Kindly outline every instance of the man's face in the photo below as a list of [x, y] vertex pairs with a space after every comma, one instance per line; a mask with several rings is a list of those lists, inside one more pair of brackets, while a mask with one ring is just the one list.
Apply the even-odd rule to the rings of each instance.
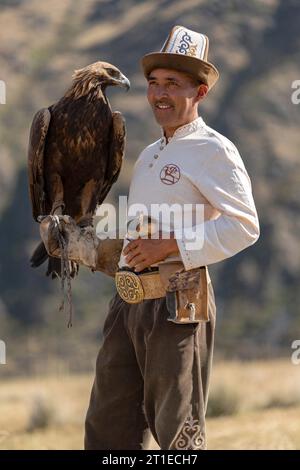
[[163, 69], [159, 68], [152, 71], [148, 78], [148, 88], [147, 97], [159, 125], [165, 129], [170, 129], [174, 130], [179, 127], [197, 118], [198, 114], [197, 107], [199, 100], [207, 94], [207, 89], [206, 85], [199, 85], [190, 77], [185, 73], [169, 69]]

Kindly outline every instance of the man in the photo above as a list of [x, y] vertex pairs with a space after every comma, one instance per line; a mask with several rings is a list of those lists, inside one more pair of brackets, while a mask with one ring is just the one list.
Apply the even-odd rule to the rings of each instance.
[[[188, 245], [190, 227], [178, 238], [174, 228], [169, 239], [139, 238], [125, 241], [117, 275], [120, 280], [117, 293], [111, 301], [104, 327], [104, 342], [97, 358], [96, 373], [86, 420], [85, 449], [141, 449], [145, 429], [149, 428], [161, 449], [206, 449], [205, 418], [213, 350], [216, 311], [212, 284], [208, 277], [207, 290], [207, 321], [196, 320], [195, 313], [183, 321], [178, 317], [170, 318], [172, 307], [167, 292], [161, 290], [157, 270], [171, 261], [180, 263], [184, 266], [183, 274], [204, 272], [203, 267], [232, 256], [255, 242], [259, 235], [259, 224], [251, 190], [251, 184], [242, 160], [235, 146], [226, 138], [207, 126], [198, 114], [198, 106], [218, 79], [217, 69], [207, 61], [208, 38], [201, 34], [179, 26], [173, 28], [160, 52], [146, 55], [142, 60], [143, 71], [148, 81], [148, 100], [157, 121], [162, 129], [162, 137], [143, 151], [136, 162], [130, 188], [129, 204], [142, 204], [148, 208], [153, 204], [201, 204], [204, 209], [204, 221], [197, 225], [203, 234], [201, 248], [191, 250]], [[147, 287], [143, 276], [149, 267], [157, 283], [149, 295], [134, 303], [129, 298], [126, 282], [122, 284], [123, 275], [135, 276]], [[189, 301], [188, 306], [198, 309]]]

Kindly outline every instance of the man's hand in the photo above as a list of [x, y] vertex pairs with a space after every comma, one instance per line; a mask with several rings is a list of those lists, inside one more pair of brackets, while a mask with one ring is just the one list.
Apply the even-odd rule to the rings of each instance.
[[139, 272], [153, 264], [162, 261], [171, 254], [178, 254], [179, 252], [177, 243], [175, 238], [167, 239], [145, 239], [139, 238], [139, 239], [130, 241], [126, 246], [123, 251], [127, 265], [132, 268], [137, 272]]

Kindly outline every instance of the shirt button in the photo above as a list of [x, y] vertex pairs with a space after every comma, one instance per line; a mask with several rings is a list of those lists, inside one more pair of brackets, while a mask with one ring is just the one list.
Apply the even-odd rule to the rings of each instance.
[[153, 167], [153, 163], [150, 163], [149, 166], [150, 168]]
[[155, 153], [154, 158], [157, 159], [158, 157], [157, 153], [156, 155]]

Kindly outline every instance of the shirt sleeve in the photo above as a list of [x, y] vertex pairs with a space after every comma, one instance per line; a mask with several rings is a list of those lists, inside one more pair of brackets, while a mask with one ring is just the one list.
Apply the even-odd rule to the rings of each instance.
[[[252, 194], [251, 181], [237, 150], [220, 147], [214, 155], [209, 157], [203, 169], [195, 180], [196, 186], [213, 207], [217, 209], [221, 214], [216, 220], [208, 220], [189, 228], [184, 227], [179, 234], [175, 229], [175, 235], [182, 260], [186, 270], [219, 262], [236, 254], [256, 242], [260, 233], [258, 216]], [[194, 236], [199, 233], [197, 237], [198, 243], [190, 242]]]

